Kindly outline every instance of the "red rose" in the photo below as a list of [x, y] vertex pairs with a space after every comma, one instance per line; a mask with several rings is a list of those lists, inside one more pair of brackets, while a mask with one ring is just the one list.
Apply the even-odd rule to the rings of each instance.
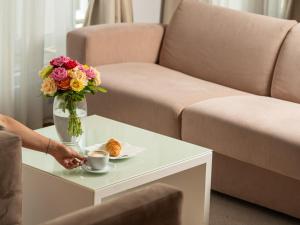
[[64, 65], [64, 68], [68, 70], [71, 69], [75, 68], [78, 64], [75, 60], [71, 60], [69, 61], [65, 63], [64, 63], [63, 67]]

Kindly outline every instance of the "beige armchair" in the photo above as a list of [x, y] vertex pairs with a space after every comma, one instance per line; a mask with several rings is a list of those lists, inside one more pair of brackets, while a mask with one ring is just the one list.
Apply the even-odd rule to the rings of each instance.
[[3, 130], [0, 125], [0, 225], [10, 225], [12, 224], [17, 225], [21, 224], [21, 212], [22, 202], [21, 189], [22, 191], [21, 182], [21, 141], [19, 137]]
[[[83, 209], [42, 224], [44, 225], [120, 225], [124, 224], [137, 225], [180, 225], [182, 194], [178, 189], [162, 184], [154, 184], [140, 190], [132, 192], [114, 200], [96, 206]], [[5, 131], [0, 126], [0, 225], [21, 225], [22, 215], [21, 210], [22, 204], [21, 187], [21, 141], [19, 137]]]
[[94, 207], [90, 207], [53, 220], [42, 225], [119, 225], [180, 225], [180, 216], [182, 196], [181, 192], [169, 186], [161, 184], [155, 184], [141, 190], [132, 192], [124, 196], [106, 203]]

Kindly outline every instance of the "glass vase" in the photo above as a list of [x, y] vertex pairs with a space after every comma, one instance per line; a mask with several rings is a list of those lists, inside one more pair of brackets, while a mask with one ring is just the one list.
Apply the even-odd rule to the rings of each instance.
[[53, 114], [54, 124], [58, 135], [62, 143], [69, 146], [76, 147], [80, 148], [81, 142], [84, 135], [84, 120], [87, 115], [87, 103], [85, 97], [82, 101], [76, 102], [68, 102], [64, 97], [60, 96], [56, 96], [54, 100], [53, 107]]

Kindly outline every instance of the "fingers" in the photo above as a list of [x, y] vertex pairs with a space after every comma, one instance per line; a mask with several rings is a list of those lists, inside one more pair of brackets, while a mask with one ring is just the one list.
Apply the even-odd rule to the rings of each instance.
[[86, 160], [84, 156], [82, 156], [77, 152], [71, 148], [64, 145], [62, 150], [57, 152], [54, 156], [61, 165], [67, 169], [73, 169], [82, 165]]
[[81, 160], [81, 161], [85, 159], [85, 157], [76, 152], [74, 152], [73, 155], [74, 157]]
[[73, 169], [78, 167], [82, 165], [83, 164], [83, 160], [79, 160], [76, 158], [67, 158], [69, 159], [64, 159], [62, 163], [61, 164], [67, 169]]
[[81, 155], [77, 152], [74, 150], [70, 148], [68, 148], [68, 150], [70, 153], [70, 157], [72, 157], [82, 160], [86, 159], [85, 158], [85, 157]]

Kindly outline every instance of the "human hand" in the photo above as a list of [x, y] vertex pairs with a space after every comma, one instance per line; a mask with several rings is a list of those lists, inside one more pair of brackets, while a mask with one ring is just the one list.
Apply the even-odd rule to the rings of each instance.
[[51, 141], [54, 142], [50, 145], [49, 150], [49, 154], [51, 154], [61, 165], [67, 169], [73, 169], [77, 167], [82, 165], [85, 161], [85, 158], [71, 148], [57, 142]]

